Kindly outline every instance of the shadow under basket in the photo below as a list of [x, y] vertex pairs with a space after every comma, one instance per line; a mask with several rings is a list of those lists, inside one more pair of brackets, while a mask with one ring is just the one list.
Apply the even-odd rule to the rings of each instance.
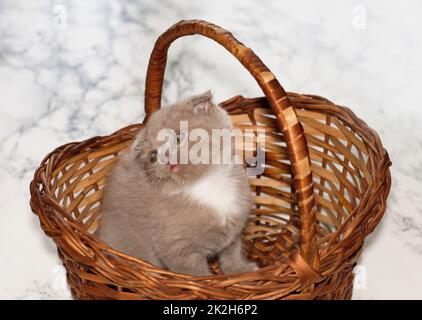
[[98, 225], [101, 214], [101, 198], [106, 179], [119, 157], [128, 147], [144, 124], [128, 126], [108, 136], [91, 138], [84, 141], [63, 145], [47, 155], [36, 172], [30, 186], [32, 211], [39, 216], [42, 229], [57, 245], [59, 255], [67, 271], [67, 279], [74, 297], [80, 299], [351, 299], [353, 283], [353, 268], [359, 256], [366, 236], [373, 231], [385, 212], [387, 196], [391, 187], [390, 160], [377, 134], [347, 108], [338, 106], [326, 99], [318, 96], [286, 93], [270, 71], [252, 51], [234, 38], [232, 34], [219, 27], [204, 21], [182, 21], [168, 29], [156, 42], [148, 67], [145, 96], [146, 122], [150, 114], [160, 107], [161, 93], [168, 47], [176, 38], [199, 33], [220, 43], [240, 61], [254, 77], [263, 90], [265, 97], [250, 99], [237, 96], [220, 104], [229, 113], [236, 128], [265, 132], [265, 161], [262, 174], [248, 177], [254, 205], [243, 235], [245, 250], [249, 258], [258, 262], [260, 269], [252, 273], [220, 274], [217, 260], [209, 264], [215, 275], [199, 277], [180, 274], [158, 268], [146, 262], [113, 249], [92, 234]]

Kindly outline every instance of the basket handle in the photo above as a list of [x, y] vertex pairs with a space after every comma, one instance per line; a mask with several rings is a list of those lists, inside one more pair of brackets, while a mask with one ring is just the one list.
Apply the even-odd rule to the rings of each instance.
[[191, 35], [202, 35], [215, 41], [225, 48], [240, 61], [245, 68], [251, 73], [262, 89], [278, 121], [279, 126], [284, 135], [288, 150], [288, 156], [292, 167], [295, 189], [301, 221], [300, 230], [301, 243], [300, 248], [301, 254], [309, 264], [317, 268], [319, 258], [315, 240], [316, 228], [316, 211], [313, 188], [312, 174], [310, 168], [309, 152], [303, 129], [289, 100], [286, 93], [273, 74], [255, 54], [252, 50], [241, 43], [228, 31], [218, 26], [202, 20], [182, 20], [171, 27], [158, 38], [151, 54], [147, 71], [145, 91], [145, 109], [146, 115], [144, 123], [148, 120], [151, 114], [160, 108], [164, 74], [167, 58], [167, 52], [172, 42], [181, 37]]

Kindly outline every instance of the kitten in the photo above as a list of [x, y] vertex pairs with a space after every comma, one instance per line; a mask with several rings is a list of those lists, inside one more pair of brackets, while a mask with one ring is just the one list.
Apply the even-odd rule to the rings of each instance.
[[[144, 128], [140, 130], [129, 152], [123, 155], [107, 180], [102, 201], [103, 211], [97, 236], [114, 248], [147, 261], [159, 267], [164, 267], [176, 272], [194, 275], [211, 275], [206, 259], [218, 255], [221, 269], [225, 273], [244, 272], [257, 270], [256, 264], [247, 260], [242, 253], [241, 234], [252, 206], [250, 191], [244, 168], [241, 164], [211, 164], [214, 155], [209, 151], [208, 163], [193, 164], [190, 158], [188, 163], [184, 164], [180, 161], [169, 164], [170, 155], [186, 146], [190, 151], [195, 143], [206, 143], [208, 148], [208, 141], [192, 141], [187, 137], [194, 129], [203, 128], [211, 138], [212, 129], [233, 129], [232, 123], [226, 111], [213, 104], [211, 92], [206, 92], [170, 107], [154, 112]], [[157, 141], [158, 132], [164, 128], [174, 129], [174, 146], [164, 154], [160, 154], [163, 143]], [[188, 121], [189, 132], [180, 132], [180, 121]], [[212, 147], [218, 147], [218, 143], [211, 140]]]

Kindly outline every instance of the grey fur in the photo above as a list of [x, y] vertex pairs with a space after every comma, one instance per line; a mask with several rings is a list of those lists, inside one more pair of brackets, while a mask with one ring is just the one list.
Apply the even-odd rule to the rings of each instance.
[[[223, 273], [244, 272], [256, 270], [256, 264], [247, 260], [241, 251], [240, 235], [248, 218], [251, 207], [250, 191], [246, 178], [245, 171], [242, 165], [204, 164], [195, 165], [191, 164], [182, 165], [178, 174], [170, 173], [168, 165], [149, 162], [148, 153], [160, 145], [156, 140], [157, 132], [163, 128], [178, 129], [180, 120], [189, 120], [189, 129], [203, 128], [209, 132], [213, 129], [232, 128], [230, 117], [225, 111], [213, 104], [211, 92], [207, 92], [166, 108], [153, 113], [145, 128], [140, 131], [130, 151], [122, 155], [118, 163], [108, 178], [104, 191], [102, 203], [103, 212], [97, 235], [112, 247], [126, 253], [140, 258], [160, 267], [165, 267], [176, 272], [194, 275], [211, 275], [206, 259], [218, 255]], [[230, 177], [236, 192], [236, 203], [233, 207], [235, 211], [229, 214], [224, 224], [214, 208], [196, 202], [180, 191], [214, 170], [225, 170]]]

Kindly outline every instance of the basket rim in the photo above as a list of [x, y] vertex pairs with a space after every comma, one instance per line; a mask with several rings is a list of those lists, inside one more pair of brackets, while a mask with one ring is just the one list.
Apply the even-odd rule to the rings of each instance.
[[[34, 173], [34, 177], [30, 184], [30, 190], [31, 198], [30, 203], [32, 211], [39, 217], [41, 226], [45, 233], [52, 238], [56, 245], [74, 259], [103, 273], [121, 267], [121, 263], [129, 263], [137, 273], [128, 276], [129, 280], [122, 279], [118, 285], [132, 287], [137, 281], [150, 280], [155, 278], [170, 279], [174, 282], [187, 282], [197, 285], [208, 285], [216, 280], [223, 281], [238, 281], [269, 280], [277, 275], [286, 274], [297, 278], [287, 291], [297, 290], [311, 283], [322, 281], [329, 274], [331, 270], [318, 272], [303, 260], [301, 266], [306, 265], [307, 271], [299, 267], [297, 259], [302, 259], [296, 252], [272, 265], [261, 268], [256, 271], [247, 273], [225, 274], [205, 276], [200, 277], [177, 273], [159, 268], [141, 259], [126, 254], [110, 247], [101, 240], [92, 235], [79, 225], [72, 222], [73, 218], [69, 216], [64, 208], [55, 201], [46, 181], [48, 174], [64, 161], [74, 155], [83, 147], [95, 148], [117, 138], [123, 141], [131, 139], [136, 132], [142, 128], [142, 124], [133, 124], [122, 128], [108, 135], [97, 136], [80, 141], [72, 142], [61, 145], [46, 155]], [[355, 217], [354, 211], [358, 212], [370, 201], [377, 201], [369, 198], [384, 188], [384, 197], [376, 197], [382, 206], [380, 215], [372, 224], [364, 225], [364, 238], [373, 231], [385, 212], [385, 204], [391, 185], [390, 160], [387, 152], [383, 146], [377, 133], [353, 113], [349, 108], [336, 105], [327, 99], [316, 95], [300, 94], [289, 92], [288, 94], [294, 107], [296, 98], [307, 99], [313, 103], [317, 100], [322, 103], [314, 105], [310, 103], [301, 107], [323, 113], [330, 114], [345, 122], [359, 136], [374, 158], [378, 160], [376, 168], [376, 180], [371, 174], [371, 181], [365, 195], [348, 217]], [[320, 251], [321, 264], [349, 237], [353, 236], [357, 229], [353, 229], [349, 232], [342, 230], [346, 234], [336, 246]], [[266, 101], [266, 97], [248, 98], [237, 96], [219, 104], [226, 104], [235, 99], [243, 99], [245, 103], [255, 100]], [[47, 205], [55, 209], [49, 211], [55, 214], [46, 214], [43, 208]], [[339, 230], [327, 235], [334, 240]], [[70, 247], [78, 247], [79, 255], [73, 250], [66, 250]], [[102, 253], [105, 251], [112, 254], [112, 256]], [[361, 220], [371, 213], [367, 212]], [[78, 234], [76, 238], [71, 230]], [[322, 250], [318, 243], [318, 250]], [[61, 229], [55, 228], [59, 225]]]

